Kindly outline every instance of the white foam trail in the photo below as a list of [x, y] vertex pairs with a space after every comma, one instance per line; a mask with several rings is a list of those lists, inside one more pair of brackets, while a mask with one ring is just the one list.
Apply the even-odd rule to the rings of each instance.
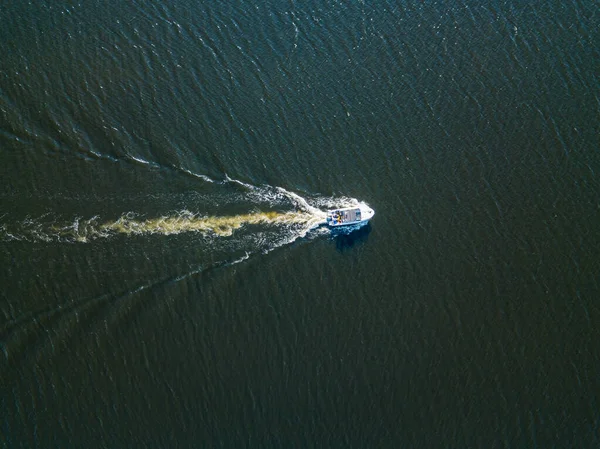
[[331, 197], [321, 197], [314, 200], [315, 204], [319, 207], [327, 209], [335, 209], [340, 208], [357, 206], [361, 204], [366, 204], [360, 202], [356, 198], [346, 197], [341, 197], [337, 198]]
[[128, 156], [135, 161], [145, 165], [151, 165], [150, 162], [147, 161], [143, 159], [130, 155]]
[[311, 213], [315, 215], [323, 215], [323, 218], [325, 218], [325, 213], [319, 209], [310, 205], [304, 198], [297, 194], [289, 191], [281, 187], [276, 187], [278, 191], [279, 191], [292, 200], [300, 209]]
[[227, 182], [232, 183], [236, 183], [247, 188], [251, 190], [257, 189], [257, 187], [239, 180], [231, 178], [226, 174], [225, 175], [225, 179], [224, 183]]
[[246, 251], [245, 255], [239, 258], [227, 263], [227, 265], [234, 265], [242, 262], [250, 258], [250, 253]]
[[[272, 205], [276, 204], [282, 198], [288, 199], [301, 211], [309, 213], [318, 217], [317, 223], [320, 224], [325, 222], [326, 213], [318, 208], [313, 206], [303, 197], [282, 187], [262, 186], [255, 186], [236, 179], [232, 178], [225, 174], [225, 181], [223, 182], [235, 183], [248, 189], [250, 194], [255, 197], [258, 201], [266, 202]], [[337, 201], [338, 206], [339, 208], [339, 201]]]
[[279, 186], [257, 186], [232, 178], [226, 174], [223, 183], [235, 183], [244, 187], [256, 195], [257, 198], [263, 201], [273, 201], [283, 197], [292, 201], [300, 210], [319, 215], [325, 213], [320, 208], [332, 209], [336, 208], [357, 206], [364, 203], [359, 202], [356, 198], [346, 197], [317, 197], [311, 200], [315, 205], [310, 204], [307, 199], [296, 193]]
[[215, 181], [206, 175], [195, 173], [183, 167], [178, 167], [178, 169], [192, 176], [203, 180], [210, 183], [214, 183]]
[[160, 165], [154, 162], [148, 161], [139, 157], [134, 156], [130, 154], [127, 154], [127, 157], [136, 162], [156, 169], [156, 168], [160, 168]]

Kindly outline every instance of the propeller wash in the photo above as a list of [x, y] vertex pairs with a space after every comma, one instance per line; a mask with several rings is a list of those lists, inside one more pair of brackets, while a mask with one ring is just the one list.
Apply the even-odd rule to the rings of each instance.
[[[131, 236], [175, 235], [185, 233], [192, 233], [203, 241], [205, 247], [215, 245], [220, 247], [224, 245], [235, 253], [266, 252], [305, 236], [311, 231], [311, 236], [328, 232], [319, 225], [327, 224], [327, 210], [352, 207], [358, 207], [362, 204], [357, 199], [316, 196], [306, 198], [280, 187], [266, 186], [256, 186], [226, 177], [224, 181], [214, 183], [226, 189], [218, 200], [210, 195], [199, 202], [201, 211], [192, 211], [185, 209], [153, 217], [143, 216], [134, 212], [127, 212], [113, 220], [104, 220], [98, 215], [88, 218], [79, 217], [69, 220], [58, 218], [50, 213], [37, 218], [28, 218], [14, 222], [3, 222], [8, 216], [0, 217], [0, 241], [87, 243], [101, 239], [111, 239], [120, 235]], [[243, 213], [227, 214], [229, 204], [242, 205]], [[202, 212], [208, 210], [212, 213]]]

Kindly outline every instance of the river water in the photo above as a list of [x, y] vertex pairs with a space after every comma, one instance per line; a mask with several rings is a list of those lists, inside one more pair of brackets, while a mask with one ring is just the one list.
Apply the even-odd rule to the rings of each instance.
[[[449, 447], [600, 447], [600, 286], [600, 225], [598, 126], [600, 122], [600, 1], [594, 0], [499, 1], [269, 0], [265, 2], [166, 0], [119, 2], [8, 1], [0, 9], [0, 352], [1, 404], [0, 442], [3, 447]], [[369, 226], [333, 233], [321, 225], [326, 209], [364, 202], [377, 211]]]

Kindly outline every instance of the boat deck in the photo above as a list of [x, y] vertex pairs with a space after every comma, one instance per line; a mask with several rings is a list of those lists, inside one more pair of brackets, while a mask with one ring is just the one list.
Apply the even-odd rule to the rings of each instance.
[[332, 225], [349, 224], [361, 221], [361, 212], [360, 208], [353, 208], [351, 209], [347, 209], [337, 210], [329, 212], [328, 216], [328, 220]]

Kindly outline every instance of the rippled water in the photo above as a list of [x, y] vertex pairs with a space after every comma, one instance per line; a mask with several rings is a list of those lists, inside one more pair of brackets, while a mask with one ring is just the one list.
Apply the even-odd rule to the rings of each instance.
[[[598, 447], [598, 411], [600, 230], [598, 126], [600, 122], [600, 3], [596, 1], [343, 1], [193, 2], [188, 0], [114, 2], [9, 2], [0, 8], [0, 306], [2, 445], [8, 447], [90, 446], [301, 447]], [[369, 226], [332, 233], [322, 225], [326, 209], [366, 202], [377, 211]]]

